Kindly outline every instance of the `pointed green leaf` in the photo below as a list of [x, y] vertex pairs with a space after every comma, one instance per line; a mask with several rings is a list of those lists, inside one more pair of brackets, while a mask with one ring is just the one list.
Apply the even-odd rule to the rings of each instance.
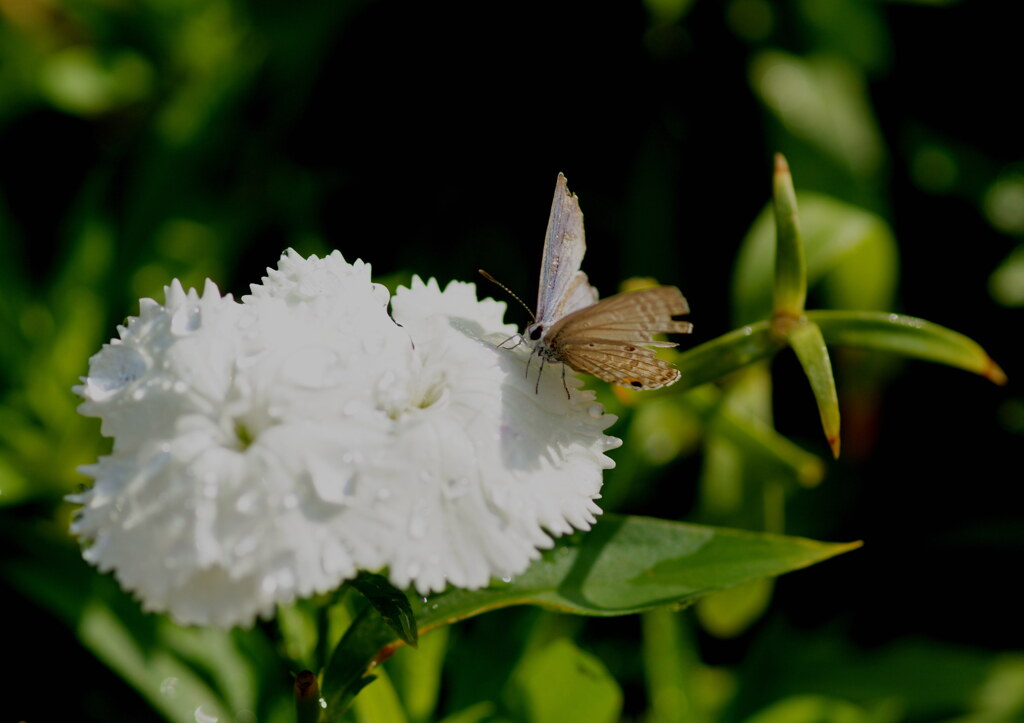
[[773, 207], [776, 225], [776, 239], [773, 308], [775, 315], [799, 317], [804, 309], [807, 288], [806, 269], [794, 188], [788, 164], [782, 154], [776, 154], [773, 181]]
[[344, 713], [360, 690], [371, 682], [375, 677], [367, 674], [371, 668], [391, 655], [398, 637], [395, 631], [372, 605], [368, 605], [351, 624], [333, 651], [323, 674], [323, 691], [326, 702], [326, 720], [332, 722], [341, 721]]
[[[808, 287], [820, 293], [822, 305], [845, 309], [884, 310], [892, 307], [898, 275], [897, 247], [891, 228], [877, 214], [821, 194], [801, 191], [798, 195], [800, 229], [805, 260]], [[769, 205], [757, 218], [743, 241], [737, 260], [732, 285], [733, 304], [737, 323], [747, 323], [768, 317], [772, 311], [776, 238], [772, 210]]]
[[840, 443], [839, 438], [840, 422], [837, 392], [829, 355], [821, 331], [817, 325], [810, 321], [793, 327], [787, 331], [787, 337], [803, 368], [812, 388], [818, 407], [824, 431], [834, 456], [838, 458]]
[[385, 576], [362, 572], [350, 584], [368, 599], [371, 605], [379, 611], [383, 619], [398, 635], [406, 644], [416, 647], [418, 643], [418, 632], [415, 618], [410, 607], [408, 599], [403, 592], [394, 587]]
[[588, 532], [562, 539], [517, 579], [475, 591], [453, 589], [424, 601], [416, 614], [421, 628], [426, 629], [474, 615], [489, 609], [519, 604], [535, 604], [560, 611], [585, 615], [606, 616], [629, 614], [667, 604], [686, 605], [713, 591], [763, 577], [769, 577], [806, 566], [857, 547], [859, 543], [846, 544], [822, 543], [805, 539], [688, 524], [645, 517], [606, 515]]
[[754, 362], [768, 357], [783, 347], [783, 343], [772, 331], [767, 320], [739, 328], [680, 354], [674, 363], [682, 372], [680, 380], [669, 388], [672, 393], [679, 393], [721, 378]]
[[[589, 532], [563, 537], [522, 575], [508, 582], [497, 582], [481, 590], [452, 589], [429, 598], [412, 597], [419, 630], [425, 631], [491, 610], [514, 605], [533, 604], [563, 612], [595, 616], [626, 615], [666, 605], [685, 606], [714, 591], [799, 569], [858, 547], [860, 543], [823, 543], [801, 538], [695, 525], [644, 517], [605, 515]], [[329, 720], [337, 720], [367, 679], [363, 677], [371, 668], [389, 657], [400, 643], [395, 632], [372, 606], [368, 606], [348, 629], [335, 649], [323, 677]]]
[[980, 375], [998, 384], [1006, 383], [1005, 373], [977, 343], [965, 336], [941, 326], [918, 318], [893, 313], [837, 311], [809, 311], [807, 317], [819, 327], [826, 341], [830, 344], [850, 346], [895, 353], [957, 367]]

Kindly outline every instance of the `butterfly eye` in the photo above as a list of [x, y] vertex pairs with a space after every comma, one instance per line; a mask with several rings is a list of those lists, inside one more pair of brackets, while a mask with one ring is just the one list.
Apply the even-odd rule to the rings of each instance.
[[531, 329], [528, 334], [531, 341], [536, 341], [542, 337], [544, 331], [543, 326], [538, 325]]

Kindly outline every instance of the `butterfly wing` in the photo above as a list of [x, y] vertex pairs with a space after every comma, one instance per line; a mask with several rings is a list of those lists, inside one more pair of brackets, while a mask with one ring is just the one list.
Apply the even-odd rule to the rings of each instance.
[[655, 340], [653, 335], [663, 333], [689, 333], [693, 328], [689, 322], [677, 321], [672, 317], [688, 313], [690, 307], [677, 287], [662, 286], [613, 296], [566, 316], [553, 325], [544, 336], [544, 343], [553, 351], [553, 356], [576, 370], [594, 375], [604, 380], [638, 389], [653, 389], [673, 383], [679, 378], [679, 372], [668, 363], [657, 358], [647, 346], [660, 347], [676, 346], [674, 342]]
[[640, 343], [655, 346], [675, 346], [675, 343], [652, 340], [652, 335], [662, 333], [689, 333], [693, 328], [689, 322], [677, 321], [673, 317], [689, 313], [688, 304], [677, 287], [663, 286], [624, 293], [609, 297], [588, 308], [581, 309], [561, 319], [549, 328], [544, 338], [550, 345], [555, 339], [560, 343], [570, 343], [581, 338]]
[[579, 270], [586, 250], [583, 219], [577, 196], [569, 192], [565, 176], [559, 172], [548, 224], [541, 269], [536, 318], [537, 322], [546, 326], [568, 314], [595, 303], [597, 299], [597, 291], [589, 284], [586, 274]]
[[650, 390], [670, 385], [679, 379], [681, 373], [669, 363], [656, 357], [653, 351], [644, 347], [596, 342], [590, 342], [585, 346], [567, 345], [560, 350], [562, 361], [575, 370], [593, 375], [605, 381], [640, 390]]

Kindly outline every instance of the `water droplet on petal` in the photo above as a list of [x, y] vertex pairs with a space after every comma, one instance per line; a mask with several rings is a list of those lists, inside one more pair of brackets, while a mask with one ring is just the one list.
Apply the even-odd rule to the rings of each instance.
[[171, 333], [178, 336], [186, 335], [194, 332], [200, 328], [202, 319], [201, 309], [197, 304], [192, 306], [182, 307], [176, 310], [171, 317], [170, 328]]
[[596, 419], [601, 418], [604, 414], [604, 410], [602, 404], [593, 404], [588, 407], [588, 415], [592, 418]]
[[236, 502], [235, 505], [236, 510], [241, 513], [246, 514], [253, 512], [256, 508], [259, 496], [255, 491], [250, 491], [240, 496]]

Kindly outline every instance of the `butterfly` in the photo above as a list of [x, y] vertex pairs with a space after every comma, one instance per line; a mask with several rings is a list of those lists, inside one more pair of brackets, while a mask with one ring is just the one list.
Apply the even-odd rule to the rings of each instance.
[[677, 287], [663, 286], [622, 293], [599, 301], [597, 291], [580, 268], [586, 249], [582, 214], [577, 196], [569, 191], [565, 176], [559, 172], [548, 223], [541, 269], [537, 308], [534, 321], [526, 327], [522, 339], [532, 350], [530, 363], [535, 355], [541, 359], [541, 370], [538, 374], [537, 389], [544, 364], [559, 362], [578, 372], [588, 373], [603, 380], [638, 390], [656, 389], [677, 382], [681, 373], [667, 362], [656, 357], [650, 347], [675, 347], [675, 342], [655, 340], [652, 335], [663, 333], [690, 333], [693, 324], [672, 318], [690, 312], [687, 302]]

